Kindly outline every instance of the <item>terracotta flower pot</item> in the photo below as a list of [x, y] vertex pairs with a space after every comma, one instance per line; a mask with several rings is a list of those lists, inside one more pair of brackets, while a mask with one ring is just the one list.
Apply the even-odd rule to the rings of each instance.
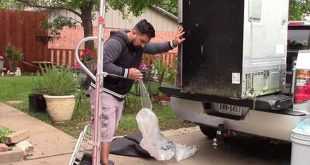
[[168, 96], [162, 95], [160, 96], [155, 96], [155, 100], [160, 101], [168, 101], [169, 102], [170, 101], [170, 97]]
[[71, 120], [75, 105], [75, 97], [74, 95], [64, 96], [54, 96], [44, 95], [44, 97], [46, 101], [47, 107], [47, 111], [49, 115], [54, 122], [62, 122], [66, 121]]

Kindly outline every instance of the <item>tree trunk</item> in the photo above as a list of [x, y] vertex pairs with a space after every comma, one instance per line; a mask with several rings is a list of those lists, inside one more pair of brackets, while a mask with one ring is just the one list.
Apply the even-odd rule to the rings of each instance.
[[[84, 37], [93, 36], [93, 32], [92, 17], [92, 8], [82, 8], [81, 11], [81, 15], [82, 15], [81, 17], [84, 34]], [[93, 49], [94, 47], [94, 41], [87, 41], [85, 44], [85, 48], [88, 48]]]

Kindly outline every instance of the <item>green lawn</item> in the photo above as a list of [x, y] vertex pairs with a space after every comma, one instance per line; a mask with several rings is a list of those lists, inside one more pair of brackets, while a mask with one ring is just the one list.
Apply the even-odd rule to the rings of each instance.
[[33, 76], [23, 76], [21, 77], [0, 77], [0, 101], [17, 100], [23, 100], [27, 99], [29, 93], [31, 92]]
[[[28, 95], [31, 93], [33, 76], [24, 76], [20, 77], [0, 77], [0, 102], [15, 101], [21, 101], [21, 104], [10, 104], [30, 115], [61, 129], [71, 135], [77, 137], [79, 133], [88, 122], [90, 115], [90, 109], [89, 100], [86, 96], [82, 95], [80, 104], [76, 108], [72, 120], [61, 124], [53, 124], [49, 118], [47, 113], [43, 113], [33, 112], [29, 111], [28, 104]], [[139, 97], [131, 95], [129, 95], [126, 102], [125, 107], [125, 111], [121, 121], [119, 127], [117, 134], [128, 134], [138, 130], [137, 125], [135, 118], [136, 114], [140, 109], [140, 104]], [[192, 126], [192, 124], [181, 121], [177, 119], [175, 114], [170, 107], [166, 106], [162, 106], [156, 103], [153, 103], [153, 110], [157, 115], [160, 122], [160, 126], [163, 130], [167, 129], [171, 129], [183, 127]]]

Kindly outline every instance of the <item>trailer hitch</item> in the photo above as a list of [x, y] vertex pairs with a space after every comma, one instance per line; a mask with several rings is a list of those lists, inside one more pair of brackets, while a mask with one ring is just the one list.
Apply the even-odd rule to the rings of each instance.
[[224, 144], [224, 139], [227, 132], [226, 128], [225, 130], [225, 125], [223, 124], [219, 124], [217, 128], [216, 135], [217, 136], [213, 139], [212, 144], [213, 148], [216, 149], [217, 149]]

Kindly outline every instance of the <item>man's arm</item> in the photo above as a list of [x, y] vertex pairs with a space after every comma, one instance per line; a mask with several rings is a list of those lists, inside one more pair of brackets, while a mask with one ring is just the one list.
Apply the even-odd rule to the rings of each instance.
[[117, 75], [122, 77], [134, 80], [141, 80], [143, 77], [143, 75], [138, 69], [134, 68], [123, 68], [114, 64], [114, 63], [118, 58], [121, 54], [123, 49], [122, 44], [118, 40], [111, 38], [113, 39], [110, 39], [105, 43], [104, 48], [103, 67], [103, 71], [108, 73], [111, 74]]
[[183, 36], [185, 32], [183, 31], [183, 27], [179, 26], [176, 34], [174, 39], [169, 42], [159, 43], [152, 43], [146, 44], [144, 48], [144, 52], [150, 54], [156, 54], [163, 53], [175, 48], [185, 40], [185, 38]]
[[103, 55], [103, 71], [105, 72], [127, 78], [128, 76], [128, 68], [123, 68], [114, 64], [115, 60], [117, 60], [121, 54], [123, 47], [122, 49], [122, 44], [117, 40], [112, 38], [108, 40], [107, 40], [104, 46]]
[[174, 45], [173, 47], [172, 42], [165, 42], [161, 43], [150, 43], [146, 44], [144, 48], [144, 52], [148, 54], [158, 54], [166, 52], [174, 48]]

